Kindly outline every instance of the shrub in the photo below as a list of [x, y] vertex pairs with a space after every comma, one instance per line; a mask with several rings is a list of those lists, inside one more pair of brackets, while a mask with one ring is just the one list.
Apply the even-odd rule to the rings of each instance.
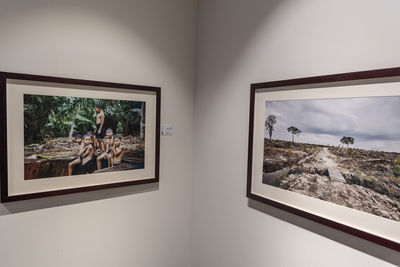
[[348, 152], [349, 156], [352, 157], [353, 157], [356, 151], [354, 149], [350, 149]]
[[361, 181], [359, 182], [363, 183], [362, 182], [366, 183], [365, 182], [373, 183], [377, 182], [377, 179], [375, 177], [369, 176], [366, 174], [358, 170], [356, 170], [356, 173], [358, 177]]
[[377, 181], [378, 180], [374, 177], [369, 176], [365, 175], [363, 178], [363, 179], [368, 181], [372, 183], [376, 183]]
[[390, 176], [388, 177], [390, 178], [388, 178], [390, 182], [395, 183], [396, 184], [400, 182], [400, 177]]
[[400, 177], [400, 165], [395, 165], [392, 170], [395, 177]]

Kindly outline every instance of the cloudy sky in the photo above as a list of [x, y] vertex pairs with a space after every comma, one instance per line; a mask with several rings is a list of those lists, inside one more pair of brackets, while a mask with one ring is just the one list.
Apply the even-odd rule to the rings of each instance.
[[[266, 118], [273, 113], [277, 118], [277, 122], [272, 137], [274, 139], [287, 140], [291, 140], [291, 135], [287, 131], [287, 127], [294, 126], [298, 128], [303, 132], [294, 140], [298, 142], [338, 146], [340, 143], [340, 139], [344, 136], [350, 136], [355, 138], [355, 144], [350, 147], [374, 150], [396, 152], [400, 152], [400, 97], [396, 96], [394, 97], [379, 97], [357, 98], [281, 101], [266, 102]], [[265, 137], [269, 138], [267, 131], [265, 131]]]

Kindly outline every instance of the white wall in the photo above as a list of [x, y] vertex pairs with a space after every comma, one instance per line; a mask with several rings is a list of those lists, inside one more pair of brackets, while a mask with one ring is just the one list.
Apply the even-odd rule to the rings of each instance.
[[5, 71], [157, 86], [162, 86], [162, 123], [173, 124], [175, 132], [174, 136], [161, 138], [161, 165], [159, 186], [151, 185], [114, 189], [6, 204], [0, 206], [0, 266], [9, 267], [36, 266], [40, 267], [103, 266], [124, 267], [128, 266], [149, 267], [190, 267], [191, 241], [192, 160], [193, 140], [195, 32], [195, 0], [26, 0], [0, 0], [0, 70]]
[[[0, 70], [5, 71], [162, 86], [162, 123], [174, 125], [175, 135], [161, 138], [161, 181], [159, 185], [145, 185], [11, 203], [0, 206], [0, 266], [10, 267], [33, 266], [48, 267], [92, 266], [184, 267], [331, 266], [381, 266], [400, 265], [398, 253], [250, 200], [245, 197], [249, 99], [249, 84], [255, 82], [395, 66], [399, 65], [399, 2], [394, 0], [375, 1], [259, 0], [200, 0], [198, 27], [199, 32], [197, 72], [194, 66], [196, 0], [67, 0], [0, 0]], [[198, 75], [194, 104], [194, 73]], [[192, 198], [193, 162], [195, 166]]]
[[329, 1], [309, 0], [199, 0], [197, 86], [195, 100], [195, 154], [193, 238], [193, 267], [338, 266], [383, 266], [400, 265], [400, 253], [382, 247], [247, 199], [245, 195], [246, 183], [250, 83], [258, 82], [400, 66], [400, 38], [398, 34], [400, 27], [400, 2], [395, 0], [374, 1], [370, 0], [333, 0]]

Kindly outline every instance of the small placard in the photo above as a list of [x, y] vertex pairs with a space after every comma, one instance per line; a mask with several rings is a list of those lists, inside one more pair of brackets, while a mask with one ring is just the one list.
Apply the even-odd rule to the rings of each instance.
[[164, 136], [172, 136], [173, 134], [173, 126], [171, 125], [162, 125], [161, 128], [161, 135]]

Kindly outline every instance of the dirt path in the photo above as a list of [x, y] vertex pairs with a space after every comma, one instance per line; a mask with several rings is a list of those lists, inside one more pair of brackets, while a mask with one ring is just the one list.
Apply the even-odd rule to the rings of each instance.
[[[336, 161], [337, 159], [336, 155], [332, 154], [327, 147], [323, 147], [319, 151], [300, 160], [296, 165], [300, 165], [304, 163], [310, 159], [313, 159], [313, 164], [318, 166], [319, 169], [323, 169], [328, 170], [329, 177], [331, 181], [346, 183], [346, 181], [338, 169], [338, 165]], [[284, 176], [289, 174], [290, 168], [284, 168], [275, 172], [267, 173], [263, 173], [263, 183], [271, 185], [275, 185], [276, 181], [279, 177]]]
[[336, 162], [337, 157], [330, 152], [327, 147], [323, 147], [317, 154], [316, 156], [316, 160], [320, 162], [327, 168], [337, 168], [338, 166], [338, 164]]
[[336, 155], [332, 154], [327, 147], [323, 147], [318, 153], [316, 156], [316, 160], [322, 164], [325, 169], [327, 167], [330, 180], [333, 181], [344, 183], [346, 183], [346, 181], [338, 169], [338, 165], [336, 161], [337, 159]]

